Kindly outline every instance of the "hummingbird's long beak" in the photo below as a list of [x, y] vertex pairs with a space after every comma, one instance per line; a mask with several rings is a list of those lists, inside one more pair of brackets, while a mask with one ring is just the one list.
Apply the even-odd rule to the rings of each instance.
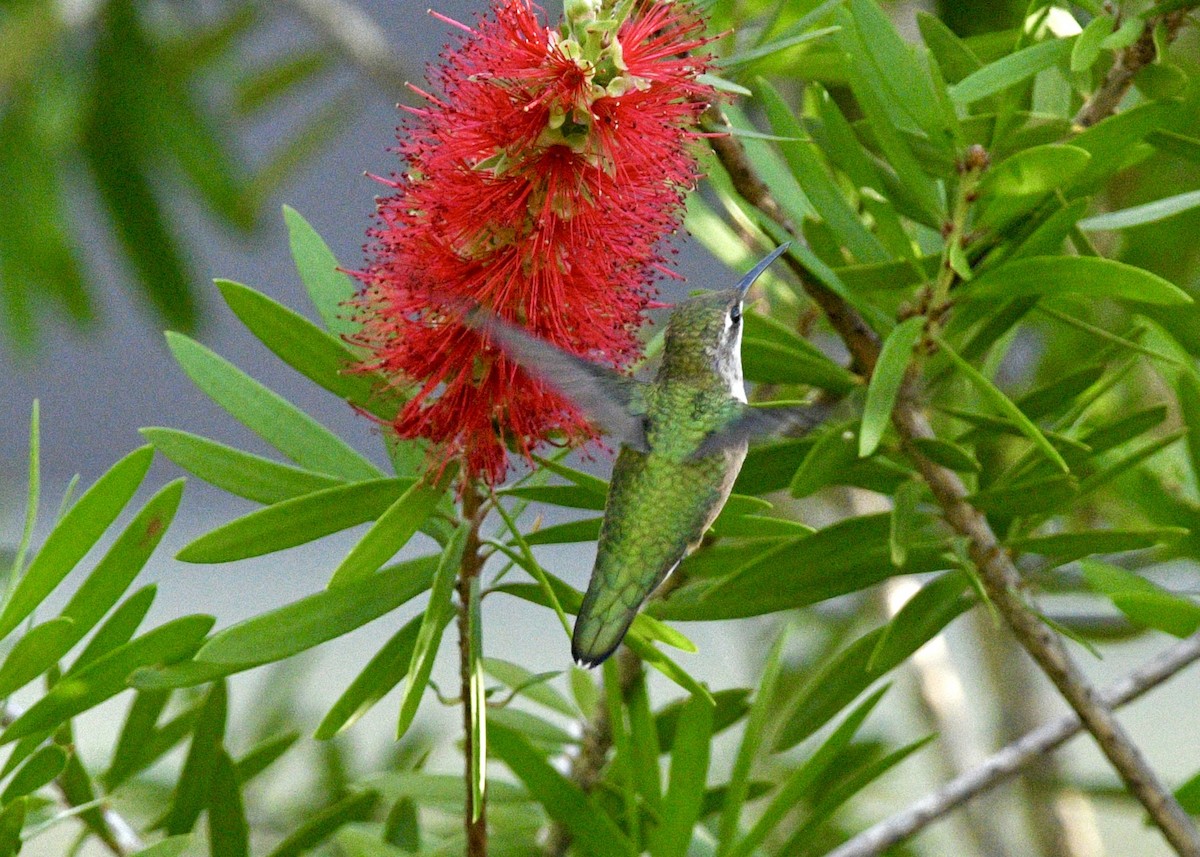
[[749, 272], [743, 278], [734, 288], [743, 296], [755, 281], [775, 260], [790, 248], [791, 242], [786, 242], [780, 245], [763, 259]]

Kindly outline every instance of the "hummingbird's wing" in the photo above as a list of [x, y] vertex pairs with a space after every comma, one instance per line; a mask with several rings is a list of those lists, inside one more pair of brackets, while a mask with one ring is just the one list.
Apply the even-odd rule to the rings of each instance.
[[466, 315], [466, 322], [480, 331], [527, 372], [571, 402], [586, 418], [622, 444], [642, 452], [648, 451], [641, 383], [610, 369], [569, 353], [519, 328], [477, 309]]
[[758, 438], [779, 434], [795, 434], [804, 433], [824, 420], [833, 409], [829, 406], [821, 404], [798, 406], [754, 407], [743, 405], [734, 417], [722, 427], [711, 432], [700, 444], [690, 458], [697, 460], [724, 450], [743, 446]]

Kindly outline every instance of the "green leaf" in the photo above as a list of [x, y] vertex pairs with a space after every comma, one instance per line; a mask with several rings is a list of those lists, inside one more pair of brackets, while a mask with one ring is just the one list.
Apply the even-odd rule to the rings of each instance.
[[964, 288], [963, 296], [975, 299], [1007, 299], [1026, 296], [1054, 296], [1070, 294], [1091, 297], [1109, 297], [1153, 304], [1173, 305], [1192, 304], [1192, 298], [1188, 294], [1166, 280], [1140, 268], [1104, 258], [1077, 256], [1023, 258], [989, 269]]
[[1085, 231], [1119, 230], [1153, 223], [1196, 208], [1200, 206], [1200, 191], [1190, 191], [1184, 193], [1121, 210], [1099, 214], [1079, 221], [1078, 227]]
[[267, 857], [298, 857], [324, 842], [345, 824], [369, 820], [378, 801], [378, 794], [372, 790], [348, 794], [327, 808], [319, 811], [293, 831], [269, 853]]
[[575, 508], [596, 511], [603, 511], [606, 496], [597, 493], [590, 488], [577, 485], [557, 485], [551, 486], [535, 485], [533, 486], [520, 486], [506, 489], [499, 493], [503, 496], [511, 496], [566, 508]]
[[751, 63], [755, 61], [823, 37], [837, 31], [837, 27], [826, 27], [776, 39], [744, 51], [717, 59], [712, 65], [722, 69], [727, 69]]
[[64, 677], [44, 696], [0, 734], [0, 745], [53, 727], [74, 716], [95, 706], [126, 689], [126, 679], [138, 667], [156, 663], [170, 663], [187, 657], [199, 647], [201, 641], [214, 622], [213, 617], [194, 615], [180, 618], [156, 628], [97, 659], [75, 673]]
[[1060, 144], [1049, 144], [1024, 149], [1012, 155], [985, 173], [980, 183], [978, 191], [981, 196], [1010, 197], [1039, 197], [1061, 187], [1083, 171], [1091, 159], [1089, 151], [1073, 146]]
[[68, 674], [76, 672], [97, 659], [129, 641], [137, 631], [153, 603], [158, 588], [152, 583], [135, 592], [116, 608], [99, 628], [69, 669]]
[[290, 52], [279, 59], [274, 59], [255, 67], [237, 84], [234, 107], [238, 114], [244, 115], [257, 113], [304, 84], [311, 81], [332, 64], [331, 51], [326, 47]]
[[364, 370], [360, 365], [362, 359], [336, 337], [322, 330], [301, 315], [247, 286], [227, 280], [217, 280], [216, 283], [229, 307], [250, 331], [283, 361], [300, 373], [331, 393], [385, 420], [393, 420], [400, 405], [387, 380], [377, 373]]
[[791, 480], [789, 491], [793, 497], [807, 497], [832, 482], [856, 460], [858, 444], [852, 432], [845, 424], [826, 427], [808, 452]]
[[1069, 473], [1069, 467], [1061, 455], [1033, 423], [1003, 392], [969, 363], [952, 350], [941, 337], [934, 336], [940, 349], [993, 407], [1007, 418], [1041, 450], [1045, 456], [1064, 473]]
[[1078, 73], [1090, 69], [1099, 58], [1103, 48], [1102, 44], [1105, 38], [1113, 32], [1114, 22], [1113, 18], [1101, 14], [1090, 21], [1077, 38], [1071, 52], [1070, 65], [1071, 72]]
[[1196, 163], [1200, 163], [1200, 139], [1160, 128], [1149, 133], [1146, 140], [1162, 152]]
[[35, 679], [57, 664], [79, 638], [75, 633], [74, 623], [70, 618], [60, 617], [35, 626], [17, 641], [0, 666], [0, 696], [5, 698]]
[[561, 674], [556, 672], [534, 674], [519, 665], [505, 660], [489, 657], [482, 660], [483, 669], [491, 676], [504, 684], [516, 693], [568, 717], [577, 717], [579, 713], [578, 709], [546, 682]]
[[858, 384], [854, 376], [821, 354], [815, 356], [805, 351], [790, 349], [777, 342], [766, 341], [747, 335], [742, 344], [745, 379], [756, 383], [779, 385], [804, 384], [837, 393], [847, 393], [857, 388]]
[[6, 636], [44, 600], [92, 547], [129, 501], [141, 483], [152, 461], [153, 450], [147, 445], [131, 453], [119, 461], [109, 470], [66, 512], [50, 534], [11, 594], [0, 617], [0, 637]]
[[335, 589], [327, 589], [275, 610], [238, 623], [218, 633], [202, 647], [196, 656], [196, 661], [217, 665], [235, 666], [249, 664], [255, 665], [281, 660], [349, 632], [389, 612], [429, 588], [439, 559], [435, 555], [400, 563], [373, 576]]
[[67, 752], [60, 746], [52, 744], [40, 749], [24, 762], [14, 775], [0, 797], [0, 803], [8, 804], [14, 800], [32, 793], [54, 780], [65, 768], [68, 757]]
[[215, 756], [208, 803], [208, 822], [210, 854], [214, 857], [249, 857], [249, 827], [244, 810], [238, 777], [232, 761], [228, 753], [222, 750]]
[[682, 712], [673, 745], [668, 788], [662, 804], [661, 821], [649, 841], [649, 851], [652, 857], [685, 857], [692, 839], [693, 829], [698, 820], [703, 803], [713, 727], [713, 706], [701, 696], [693, 696]]
[[978, 473], [982, 468], [979, 462], [963, 447], [945, 440], [934, 438], [917, 438], [912, 441], [914, 447], [923, 455], [936, 463], [955, 471], [961, 472]]
[[127, 590], [147, 563], [171, 524], [184, 490], [185, 480], [179, 479], [167, 484], [146, 503], [71, 597], [60, 615], [73, 621], [73, 642], [79, 640], [95, 626]]
[[902, 322], [893, 329], [884, 342], [868, 387], [858, 442], [858, 454], [860, 458], [873, 454], [890, 420], [892, 410], [915, 346], [921, 337], [926, 319], [922, 316], [915, 316]]
[[108, 770], [103, 774], [102, 781], [106, 789], [111, 792], [136, 772], [143, 769], [146, 756], [145, 749], [155, 734], [157, 722], [171, 696], [167, 691], [142, 691], [135, 695], [116, 743]]
[[298, 408], [198, 342], [180, 334], [167, 332], [168, 344], [177, 361], [197, 387], [240, 422], [302, 467], [321, 473], [350, 480], [369, 480], [382, 475], [378, 469], [340, 438]]
[[1147, 580], [1121, 568], [1090, 560], [1085, 560], [1080, 562], [1086, 579], [1094, 590], [1109, 597], [1117, 608], [1136, 624], [1155, 629], [1182, 638], [1190, 636], [1200, 629], [1200, 604], [1169, 592]]
[[1072, 478], [1060, 475], [1043, 479], [1030, 480], [985, 489], [968, 496], [968, 501], [978, 509], [987, 513], [995, 513], [1013, 517], [1054, 513], [1062, 510], [1078, 496], [1078, 486]]
[[238, 782], [244, 786], [268, 768], [294, 746], [301, 736], [298, 731], [288, 731], [262, 741], [253, 747], [234, 763]]
[[915, 479], [902, 482], [894, 495], [889, 538], [890, 557], [893, 565], [899, 568], [907, 563], [909, 545], [916, 542], [921, 520], [917, 507], [923, 493], [922, 484]]
[[631, 630], [624, 640], [624, 644], [639, 656], [645, 664], [655, 669], [672, 681], [693, 695], [701, 697], [711, 706], [715, 703], [708, 688], [700, 683], [669, 657], [655, 647], [639, 629], [631, 626]]
[[21, 833], [24, 823], [28, 798], [20, 798], [5, 806], [0, 813], [0, 857], [14, 857], [22, 846]]
[[138, 430], [157, 450], [173, 462], [204, 481], [235, 495], [264, 504], [271, 504], [342, 484], [342, 479], [287, 465], [236, 449], [206, 438], [175, 429], [151, 427]]
[[396, 735], [398, 739], [406, 733], [414, 718], [427, 685], [446, 622], [452, 609], [451, 597], [462, 560], [468, 526], [462, 524], [457, 529], [441, 555], [433, 578], [430, 597], [415, 644], [407, 672], [407, 681], [401, 701]]
[[446, 493], [448, 484], [452, 481], [457, 468], [449, 466], [435, 485], [430, 485], [423, 481], [414, 482], [387, 510], [383, 512], [335, 570], [329, 582], [329, 588], [335, 588], [369, 577], [402, 549], [430, 516]]
[[1068, 195], [1072, 197], [1087, 193], [1105, 183], [1117, 171], [1128, 165], [1131, 151], [1150, 134], [1175, 127], [1182, 112], [1182, 102], [1175, 100], [1146, 102], [1122, 111], [1077, 135], [1072, 141], [1072, 145], [1090, 151], [1092, 158], [1084, 172], [1075, 179]]
[[1161, 527], [1141, 530], [1103, 530], [1075, 533], [1058, 533], [1050, 535], [1018, 538], [1007, 540], [1006, 545], [1013, 550], [1053, 557], [1056, 563], [1064, 563], [1094, 554], [1108, 554], [1145, 549], [1176, 541], [1188, 535], [1189, 530], [1179, 527]]
[[404, 678], [410, 664], [423, 616], [419, 614], [399, 629], [371, 659], [332, 706], [323, 719], [313, 736], [318, 740], [328, 740], [350, 727]]
[[1074, 38], [1047, 40], [1012, 53], [972, 73], [949, 89], [951, 99], [961, 105], [968, 105], [1025, 81], [1065, 59], [1073, 48]]
[[177, 556], [181, 561], [199, 563], [221, 563], [270, 553], [310, 542], [317, 539], [378, 518], [392, 506], [398, 497], [411, 488], [413, 480], [390, 478], [340, 485], [283, 501], [234, 520], [213, 530], [184, 547]]
[[911, 597], [884, 628], [866, 664], [866, 672], [875, 672], [900, 663], [940, 632], [948, 622], [965, 610], [971, 601], [962, 596], [971, 584], [967, 575], [959, 571], [951, 571], [930, 581]]
[[1177, 391], [1180, 415], [1188, 431], [1186, 438], [1190, 467], [1194, 479], [1200, 484], [1200, 378], [1189, 369], [1179, 372], [1177, 384]]
[[214, 781], [221, 757], [225, 754], [223, 745], [228, 715], [228, 696], [225, 681], [218, 681], [212, 685], [198, 714], [190, 746], [177, 782], [169, 809], [159, 824], [170, 836], [191, 832], [200, 815], [211, 801]]
[[340, 271], [337, 259], [321, 237], [298, 212], [288, 206], [283, 206], [283, 214], [288, 228], [291, 250], [295, 265], [314, 305], [331, 333], [339, 337], [352, 335], [358, 331], [358, 325], [352, 321], [346, 303], [355, 297], [355, 289], [349, 277]]
[[556, 770], [522, 735], [495, 723], [489, 734], [491, 748], [524, 784], [550, 817], [564, 826], [571, 834], [577, 848], [593, 857], [626, 857], [633, 852], [632, 844], [607, 814], [582, 790]]
[[190, 834], [171, 836], [135, 853], [130, 857], [181, 857], [192, 843], [192, 838]]
[[[653, 736], [644, 736], [661, 753], [672, 752], [683, 719], [690, 709], [694, 696], [687, 696], [669, 703], [653, 714], [649, 723], [644, 724], [653, 729]], [[714, 736], [735, 725], [750, 709], [747, 699], [750, 690], [743, 688], [729, 688], [711, 693], [712, 723], [711, 731]], [[632, 711], [632, 703], [627, 703]], [[646, 698], [647, 707], [650, 701]]]
[[602, 521], [602, 517], [594, 517], [552, 526], [522, 534], [526, 545], [562, 544], [595, 541], [598, 537]]

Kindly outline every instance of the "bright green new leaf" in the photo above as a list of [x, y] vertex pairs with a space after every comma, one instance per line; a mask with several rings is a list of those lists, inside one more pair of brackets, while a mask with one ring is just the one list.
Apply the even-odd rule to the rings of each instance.
[[344, 441], [294, 405], [203, 345], [181, 334], [168, 332], [166, 336], [168, 344], [177, 361], [198, 388], [235, 418], [285, 455], [303, 467], [321, 473], [350, 480], [368, 480], [382, 475], [378, 469]]
[[256, 511], [216, 528], [183, 548], [176, 557], [182, 561], [200, 563], [221, 563], [270, 553], [303, 544], [375, 519], [386, 512], [402, 494], [411, 488], [413, 480], [391, 478], [340, 485], [286, 500]]
[[195, 657], [198, 662], [221, 665], [261, 664], [283, 659], [353, 630], [387, 613], [424, 591], [430, 586], [438, 560], [435, 555], [401, 563], [368, 578], [334, 589], [327, 589], [275, 610], [238, 623], [218, 633], [202, 647]]
[[355, 288], [349, 277], [340, 270], [337, 259], [322, 238], [297, 211], [284, 205], [283, 212], [288, 229], [292, 255], [298, 272], [312, 301], [330, 332], [338, 337], [355, 334], [358, 327], [350, 318], [346, 303], [355, 297]]
[[1041, 196], [1061, 187], [1085, 169], [1091, 158], [1090, 153], [1083, 149], [1064, 144], [1049, 144], [1025, 149], [1012, 155], [984, 173], [979, 189], [980, 196], [1012, 197]]
[[926, 319], [922, 316], [914, 316], [898, 324], [885, 340], [868, 387], [858, 442], [858, 454], [860, 458], [873, 454], [890, 420], [893, 407], [906, 371], [912, 357], [912, 352], [922, 333]]
[[0, 638], [6, 636], [44, 600], [92, 547], [129, 501], [141, 483], [151, 463], [154, 451], [147, 445], [127, 455], [102, 476], [66, 513], [52, 531], [11, 594], [0, 616]]
[[1103, 41], [1113, 32], [1114, 22], [1113, 18], [1101, 14], [1090, 21], [1077, 38], [1071, 52], [1070, 65], [1071, 71], [1077, 73], [1087, 70], [1098, 60], [1103, 49]]
[[78, 639], [73, 621], [69, 618], [60, 617], [35, 626], [28, 631], [11, 649], [0, 666], [0, 697], [6, 698], [14, 692], [32, 681], [57, 664]]

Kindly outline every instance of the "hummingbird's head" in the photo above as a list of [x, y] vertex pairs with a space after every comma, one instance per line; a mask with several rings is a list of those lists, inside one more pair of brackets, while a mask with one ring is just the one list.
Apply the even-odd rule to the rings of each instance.
[[732, 289], [702, 293], [680, 303], [672, 314], [668, 323], [661, 376], [674, 377], [716, 377], [729, 384], [734, 397], [745, 399], [740, 352], [742, 333], [742, 317], [743, 303], [748, 289], [762, 272], [791, 245], [786, 242], [762, 260]]

